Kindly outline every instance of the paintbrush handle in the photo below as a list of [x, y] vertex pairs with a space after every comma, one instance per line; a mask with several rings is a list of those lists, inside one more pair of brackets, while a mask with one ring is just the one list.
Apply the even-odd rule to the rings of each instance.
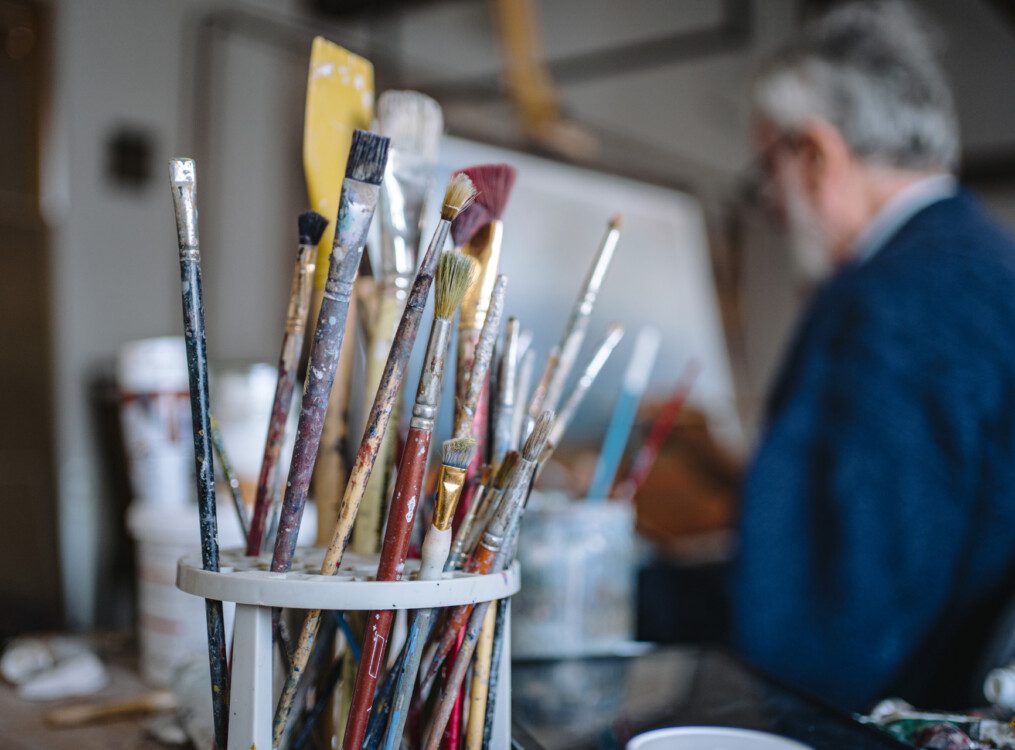
[[389, 716], [382, 746], [383, 750], [399, 750], [409, 712], [413, 691], [423, 654], [423, 649], [439, 612], [436, 608], [418, 610], [410, 625], [403, 656], [389, 711]]
[[570, 318], [561, 343], [561, 354], [549, 385], [543, 408], [553, 410], [557, 409], [564, 391], [564, 387], [577, 359], [589, 325], [590, 317], [619, 238], [619, 217], [614, 217], [609, 224], [592, 265], [589, 270], [581, 291], [573, 306]]
[[[184, 330], [189, 378], [201, 543], [202, 565], [205, 570], [215, 572], [219, 571], [219, 556], [210, 419], [208, 372], [196, 200], [196, 178], [194, 161], [188, 159], [173, 159], [170, 163], [172, 196], [175, 210], [179, 252]], [[213, 706], [213, 716], [216, 741], [221, 748], [227, 743], [229, 687], [222, 602], [206, 599], [206, 617]]]
[[465, 750], [481, 750], [490, 682], [493, 643], [497, 611], [496, 607], [489, 607], [482, 625], [473, 663], [473, 671], [465, 736]]
[[221, 473], [229, 489], [231, 498], [240, 528], [244, 538], [247, 534], [249, 526], [245, 502], [239, 480], [229, 459], [217, 420], [214, 415], [210, 415], [210, 426], [214, 452], [218, 459]]
[[289, 570], [296, 545], [301, 520], [319, 447], [327, 409], [345, 333], [345, 325], [353, 289], [353, 282], [363, 251], [363, 245], [347, 250], [340, 260], [333, 251], [330, 262], [331, 266], [314, 334], [307, 371], [296, 438], [279, 522], [271, 568], [272, 572], [285, 572]]
[[302, 352], [315, 265], [312, 259], [316, 249], [311, 246], [301, 245], [294, 268], [285, 323], [277, 369], [277, 378], [262, 461], [260, 467], [253, 511], [247, 536], [247, 556], [260, 555], [264, 541], [268, 515], [277, 492], [278, 462], [284, 440], [300, 357]]
[[441, 219], [412, 287], [376, 393], [373, 405], [367, 419], [363, 437], [346, 487], [338, 520], [322, 564], [322, 574], [333, 574], [340, 563], [348, 543], [355, 518], [382, 442], [390, 421], [392, 407], [400, 389], [409, 358], [411, 354], [432, 282], [440, 250], [446, 241], [451, 221]]
[[509, 600], [501, 599], [497, 603], [494, 638], [490, 669], [482, 742], [482, 750], [489, 750], [492, 738], [498, 691], [501, 663], [505, 638], [506, 618]]

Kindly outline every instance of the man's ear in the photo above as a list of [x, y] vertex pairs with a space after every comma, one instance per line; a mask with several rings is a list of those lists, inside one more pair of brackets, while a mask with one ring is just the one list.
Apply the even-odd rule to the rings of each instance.
[[797, 147], [799, 160], [802, 165], [803, 182], [806, 190], [815, 198], [823, 185], [832, 183], [842, 184], [838, 178], [843, 177], [851, 162], [851, 151], [838, 130], [827, 121], [816, 119], [807, 122], [799, 131]]

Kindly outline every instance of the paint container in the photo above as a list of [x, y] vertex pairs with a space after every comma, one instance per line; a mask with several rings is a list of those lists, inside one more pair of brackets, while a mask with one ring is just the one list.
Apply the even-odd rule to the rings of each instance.
[[630, 504], [615, 502], [590, 503], [572, 500], [561, 494], [533, 492], [523, 519], [518, 553], [524, 584], [512, 605], [512, 654], [514, 658], [553, 658], [616, 654], [631, 644], [634, 632], [636, 572], [636, 552], [633, 509]]
[[[255, 363], [215, 369], [211, 384], [213, 412], [218, 422], [229, 459], [239, 480], [244, 497], [251, 507], [254, 499], [271, 413], [278, 373], [276, 364]], [[299, 408], [297, 402], [295, 408], [290, 409], [285, 441], [279, 456], [279, 470], [283, 481], [288, 472]], [[301, 389], [297, 388], [294, 398], [298, 398]]]
[[140, 340], [128, 343], [120, 351], [117, 377], [120, 394], [120, 412], [129, 474], [134, 500], [166, 508], [179, 508], [193, 501], [195, 484], [188, 374], [184, 338], [175, 336]]
[[656, 730], [638, 735], [627, 743], [624, 750], [814, 750], [808, 746], [776, 735], [750, 730], [719, 727], [677, 727]]
[[[141, 673], [146, 682], [154, 686], [169, 686], [176, 668], [192, 658], [207, 660], [207, 635], [204, 600], [187, 594], [176, 588], [177, 561], [183, 556], [199, 554], [200, 542], [197, 504], [191, 503], [181, 508], [167, 508], [156, 503], [134, 502], [127, 511], [127, 526], [136, 546], [138, 585], [138, 627]], [[224, 498], [217, 508], [219, 539], [221, 549], [246, 547], [235, 512]], [[305, 513], [299, 538], [301, 544], [313, 544], [316, 532], [316, 512], [311, 505]], [[233, 604], [225, 604], [225, 629], [228, 639], [232, 630]]]

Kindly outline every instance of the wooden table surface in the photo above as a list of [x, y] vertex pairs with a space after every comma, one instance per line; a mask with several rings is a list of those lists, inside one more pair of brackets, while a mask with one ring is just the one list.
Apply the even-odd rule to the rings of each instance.
[[98, 650], [110, 673], [110, 683], [105, 689], [89, 697], [47, 702], [27, 701], [18, 697], [12, 686], [0, 679], [0, 749], [7, 750], [164, 750], [170, 746], [158, 742], [147, 735], [144, 728], [150, 717], [129, 718], [110, 723], [70, 728], [52, 728], [45, 722], [46, 714], [54, 708], [90, 700], [100, 700], [134, 696], [151, 689], [142, 681], [134, 668], [133, 646], [127, 639], [118, 639], [114, 642], [104, 638]]

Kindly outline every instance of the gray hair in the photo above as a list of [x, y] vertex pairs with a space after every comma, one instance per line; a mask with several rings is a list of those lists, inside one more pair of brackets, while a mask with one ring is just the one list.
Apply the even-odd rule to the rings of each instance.
[[847, 3], [807, 26], [801, 35], [773, 57], [756, 76], [753, 89], [754, 106], [763, 117], [788, 134], [800, 130], [808, 120], [824, 119], [837, 129], [855, 154], [864, 161], [891, 167], [917, 170], [954, 169], [959, 161], [959, 134], [952, 96], [936, 57], [931, 36], [907, 4], [897, 2]]

